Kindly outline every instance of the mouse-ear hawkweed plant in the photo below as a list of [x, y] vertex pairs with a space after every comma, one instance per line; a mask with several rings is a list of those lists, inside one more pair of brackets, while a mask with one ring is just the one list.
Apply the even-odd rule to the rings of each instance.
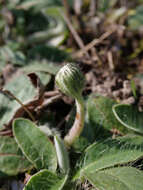
[[84, 123], [84, 102], [82, 96], [82, 92], [84, 85], [85, 80], [83, 75], [77, 65], [73, 63], [68, 63], [67, 65], [63, 66], [57, 74], [56, 77], [55, 82], [56, 80], [56, 84], [62, 92], [69, 96], [70, 96], [75, 99], [76, 103], [76, 117], [74, 123], [72, 127], [66, 136], [65, 135], [64, 141], [67, 146], [71, 146], [81, 133], [83, 129]]

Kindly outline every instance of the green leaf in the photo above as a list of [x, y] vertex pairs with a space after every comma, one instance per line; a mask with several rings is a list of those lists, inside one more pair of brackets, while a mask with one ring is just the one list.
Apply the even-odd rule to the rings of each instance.
[[[38, 56], [40, 59], [45, 59], [43, 60], [47, 59], [49, 61], [53, 62], [53, 63], [47, 63], [48, 65], [52, 64], [56, 67], [58, 65], [54, 64], [54, 62], [55, 62], [59, 63], [60, 62], [69, 61], [67, 60], [71, 59], [69, 54], [64, 51], [65, 50], [60, 50], [59, 48], [51, 46], [45, 45], [36, 45], [38, 46], [34, 47], [28, 51], [28, 58], [32, 60], [35, 59], [37, 59]], [[40, 62], [41, 64], [41, 61]]]
[[22, 68], [22, 71], [26, 73], [33, 72], [41, 72], [48, 73], [54, 75], [57, 73], [60, 68], [60, 66], [56, 64], [50, 63], [43, 63], [35, 62], [33, 63], [32, 63]]
[[23, 0], [25, 1], [21, 1], [23, 2], [19, 4], [19, 7], [22, 9], [29, 9], [33, 7], [37, 9], [35, 10], [39, 10], [38, 11], [42, 8], [44, 8], [50, 6], [58, 6], [62, 5], [60, 0], [50, 0], [44, 1], [46, 0], [39, 0], [41, 1], [37, 0]]
[[91, 184], [100, 190], [138, 190], [142, 190], [143, 188], [143, 182], [142, 184], [143, 178], [143, 172], [135, 168], [131, 167], [118, 167], [116, 168], [108, 169], [97, 172], [93, 174], [94, 173], [85, 173], [85, 178], [88, 179]]
[[123, 137], [114, 139], [108, 139], [104, 141], [96, 143], [95, 143], [87, 148], [83, 157], [84, 161], [81, 171], [81, 173], [97, 172], [97, 171], [118, 165], [128, 163], [136, 160], [143, 156], [143, 140], [141, 136], [127, 136]]
[[69, 173], [70, 167], [69, 162], [69, 158], [67, 150], [63, 140], [57, 135], [54, 135], [54, 141], [57, 155], [58, 163], [61, 170], [64, 174], [65, 174]]
[[115, 128], [124, 132], [123, 127], [117, 120], [114, 115], [112, 111], [112, 106], [117, 102], [109, 98], [101, 96], [97, 96], [95, 97], [90, 97], [87, 102], [87, 121], [88, 129], [90, 126], [92, 132], [91, 137], [95, 140], [102, 139], [111, 136], [111, 134], [110, 130]]
[[14, 139], [15, 138], [7, 137], [0, 136], [0, 177], [2, 177], [6, 175], [11, 175], [9, 176], [18, 175], [16, 174], [21, 173], [33, 167], [32, 165], [25, 157], [22, 153]]
[[[36, 90], [32, 84], [27, 76], [23, 75], [16, 75], [15, 77], [4, 86], [4, 89], [8, 90], [14, 94], [23, 104], [28, 102], [32, 100], [37, 95], [37, 91]], [[12, 119], [14, 116], [16, 112], [21, 106], [21, 105], [14, 100], [9, 98], [6, 96], [2, 94], [0, 94], [0, 129], [2, 129], [4, 125], [4, 124], [8, 124]]]
[[43, 170], [37, 173], [31, 177], [29, 181], [26, 185], [24, 189], [25, 190], [40, 190], [38, 189], [43, 190], [62, 190], [63, 187], [67, 179], [67, 175], [62, 177], [58, 176], [55, 174], [45, 169], [46, 170]]
[[13, 131], [16, 141], [21, 149], [24, 155], [26, 156], [28, 160], [34, 164], [34, 165], [38, 170], [43, 169], [48, 169], [52, 171], [55, 171], [57, 167], [57, 163], [56, 152], [54, 147], [52, 143], [48, 138], [34, 123], [29, 120], [21, 118], [14, 120], [13, 125]]
[[[140, 185], [142, 182], [143, 173], [135, 168], [127, 167], [128, 165], [130, 166], [135, 162], [141, 158], [142, 158], [143, 154], [143, 140], [141, 136], [131, 135], [133, 136], [126, 136], [114, 139], [105, 139], [107, 140], [101, 142], [95, 143], [87, 148], [85, 151], [85, 153], [82, 158], [81, 164], [80, 166], [81, 168], [74, 177], [74, 180], [78, 179], [79, 177], [86, 179], [97, 188], [100, 190], [110, 190], [112, 186], [114, 190], [125, 190], [142, 189], [142, 186]], [[133, 180], [135, 176], [136, 174], [137, 181], [138, 185]], [[134, 177], [130, 176], [133, 174]], [[134, 186], [131, 184], [134, 183]]]
[[131, 89], [134, 97], [137, 98], [137, 94], [136, 91], [137, 93], [137, 88], [134, 80], [132, 78], [131, 83]]
[[1, 47], [0, 52], [0, 62], [3, 62], [4, 64], [9, 63], [11, 63], [15, 65], [25, 65], [26, 63], [26, 58], [22, 52], [18, 51], [13, 51], [10, 47], [5, 45], [6, 46]]
[[128, 129], [132, 129], [130, 130], [137, 132], [141, 134], [143, 134], [143, 112], [139, 112], [137, 107], [136, 107], [132, 105], [122, 104], [118, 104], [113, 106], [113, 112], [115, 116], [121, 124], [128, 128]]
[[[59, 0], [46, 0], [48, 1], [42, 0], [23, 0], [25, 1], [19, 2], [19, 8], [26, 10], [25, 9], [27, 10], [31, 8], [36, 8], [34, 9], [38, 11], [41, 10], [42, 8], [49, 7], [58, 7], [56, 6], [61, 7], [63, 5], [61, 1]], [[69, 5], [72, 6], [73, 6], [73, 0], [67, 0]], [[13, 5], [12, 3], [11, 7]]]
[[45, 30], [39, 30], [33, 33], [28, 36], [28, 42], [29, 44], [36, 43], [42, 43], [42, 42], [47, 44], [51, 46], [57, 46], [61, 44], [64, 40], [66, 38], [67, 30], [65, 23], [60, 13], [60, 11], [62, 12], [64, 11], [61, 7], [57, 6], [59, 7], [53, 6], [55, 7], [48, 7], [44, 9], [43, 10], [42, 12], [45, 18], [46, 21], [47, 19], [47, 24]]
[[49, 83], [51, 79], [51, 75], [48, 74], [44, 72], [35, 72], [36, 76], [37, 74], [40, 79], [43, 85], [45, 86]]
[[128, 21], [127, 19], [129, 27], [129, 28], [133, 30], [137, 30], [141, 28], [143, 24], [143, 18], [142, 20], [143, 14], [143, 5], [138, 5], [140, 6], [136, 7], [136, 9], [131, 11], [130, 13], [129, 11]]

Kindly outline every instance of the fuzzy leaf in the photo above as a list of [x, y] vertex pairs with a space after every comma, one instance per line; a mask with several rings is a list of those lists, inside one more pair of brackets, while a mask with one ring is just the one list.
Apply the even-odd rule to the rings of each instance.
[[143, 156], [143, 141], [141, 136], [127, 136], [123, 137], [114, 139], [108, 139], [104, 141], [96, 143], [95, 143], [87, 148], [85, 152], [84, 159], [84, 163], [81, 172], [82, 173], [96, 172], [103, 169], [117, 165], [128, 163], [136, 160]]
[[142, 184], [143, 178], [143, 172], [135, 168], [131, 167], [118, 167], [116, 168], [108, 169], [96, 172], [97, 173], [86, 173], [85, 176], [90, 182], [91, 184], [100, 190], [138, 190], [142, 190], [143, 188], [143, 182]]
[[51, 75], [48, 74], [44, 72], [34, 72], [37, 74], [41, 81], [44, 86], [45, 86], [49, 83], [51, 79]]
[[109, 98], [101, 96], [96, 96], [98, 97], [90, 97], [87, 102], [87, 123], [89, 127], [92, 126], [92, 129], [90, 129], [92, 132], [91, 136], [94, 140], [103, 139], [103, 138], [111, 136], [111, 134], [110, 130], [115, 128], [120, 130], [123, 131], [123, 127], [117, 120], [114, 116], [113, 112], [112, 111], [112, 106], [117, 102]]
[[62, 190], [63, 187], [67, 179], [67, 176], [60, 177], [47, 170], [43, 170], [39, 172], [32, 176], [27, 184], [24, 189], [25, 190], [40, 190], [38, 189], [45, 190]]
[[22, 71], [26, 73], [33, 72], [40, 72], [49, 73], [53, 75], [55, 75], [58, 71], [60, 68], [61, 67], [55, 64], [49, 63], [44, 63], [32, 62], [32, 63], [22, 68]]
[[14, 64], [14, 65], [18, 65], [22, 66], [26, 64], [26, 58], [22, 52], [18, 51], [16, 51], [14, 52], [9, 46], [5, 45], [6, 46], [2, 46], [0, 50], [0, 61], [1, 63], [2, 61], [5, 66], [8, 62]]
[[64, 174], [70, 173], [69, 172], [70, 168], [69, 163], [69, 158], [67, 150], [63, 140], [57, 135], [54, 136], [54, 141], [57, 155], [58, 163], [60, 168]]
[[[35, 89], [30, 81], [27, 76], [23, 75], [19, 75], [21, 76], [16, 76], [8, 83], [4, 86], [4, 89], [8, 90], [14, 94], [23, 104], [32, 100], [37, 94], [36, 89]], [[21, 105], [14, 100], [12, 99], [10, 99], [6, 96], [2, 94], [0, 94], [0, 129], [2, 129], [4, 125], [4, 124], [8, 124], [12, 119], [14, 116], [16, 112], [21, 106]]]
[[139, 112], [137, 108], [138, 107], [136, 107], [132, 105], [123, 104], [119, 104], [114, 106], [113, 107], [113, 112], [115, 116], [121, 124], [128, 128], [128, 129], [132, 130], [141, 134], [143, 134], [143, 112]]
[[0, 177], [2, 177], [6, 175], [11, 175], [9, 176], [16, 175], [19, 173], [21, 173], [33, 167], [32, 165], [25, 157], [22, 153], [14, 139], [15, 138], [7, 137], [2, 137], [1, 135], [0, 140]]
[[[48, 65], [53, 64], [53, 66], [57, 67], [57, 64], [54, 63], [64, 62], [62, 61], [68, 61], [70, 59], [71, 61], [71, 59], [70, 55], [66, 52], [62, 50], [59, 49], [59, 48], [52, 46], [44, 45], [40, 45], [36, 44], [38, 45], [34, 47], [28, 51], [28, 58], [31, 60], [36, 60], [37, 56], [37, 54], [40, 58], [41, 59], [39, 65], [40, 64], [42, 60], [42, 62], [47, 62]], [[31, 61], [30, 64], [32, 64], [34, 62], [38, 62], [40, 61]], [[47, 60], [49, 61], [44, 61]], [[50, 62], [52, 63], [49, 63]]]
[[21, 118], [14, 120], [13, 125], [13, 132], [16, 140], [23, 153], [31, 163], [35, 164], [34, 165], [38, 170], [46, 168], [52, 171], [55, 171], [57, 166], [57, 162], [56, 153], [55, 149], [53, 145], [46, 135], [32, 122], [29, 120]]

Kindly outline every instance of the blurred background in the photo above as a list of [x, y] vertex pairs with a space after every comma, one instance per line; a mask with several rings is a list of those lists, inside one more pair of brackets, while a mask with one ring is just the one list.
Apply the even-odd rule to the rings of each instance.
[[[137, 69], [142, 69], [142, 57], [143, 47], [142, 43], [143, 29], [143, 0], [87, 0], [11, 0], [0, 0], [0, 73], [7, 64], [16, 67], [22, 67], [37, 61], [50, 61], [59, 63], [68, 60], [76, 60], [88, 65], [92, 65], [102, 67], [106, 67], [112, 70], [119, 70], [117, 69], [125, 70], [125, 65], [127, 71], [133, 67]], [[131, 72], [135, 72], [134, 68]]]

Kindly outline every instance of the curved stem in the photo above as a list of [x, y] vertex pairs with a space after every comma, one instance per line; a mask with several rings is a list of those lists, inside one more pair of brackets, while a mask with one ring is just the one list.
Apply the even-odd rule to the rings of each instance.
[[71, 146], [75, 140], [79, 137], [83, 129], [84, 125], [84, 102], [82, 96], [80, 96], [80, 97], [76, 99], [76, 117], [74, 123], [72, 127], [66, 136], [65, 135], [64, 141], [67, 146]]

